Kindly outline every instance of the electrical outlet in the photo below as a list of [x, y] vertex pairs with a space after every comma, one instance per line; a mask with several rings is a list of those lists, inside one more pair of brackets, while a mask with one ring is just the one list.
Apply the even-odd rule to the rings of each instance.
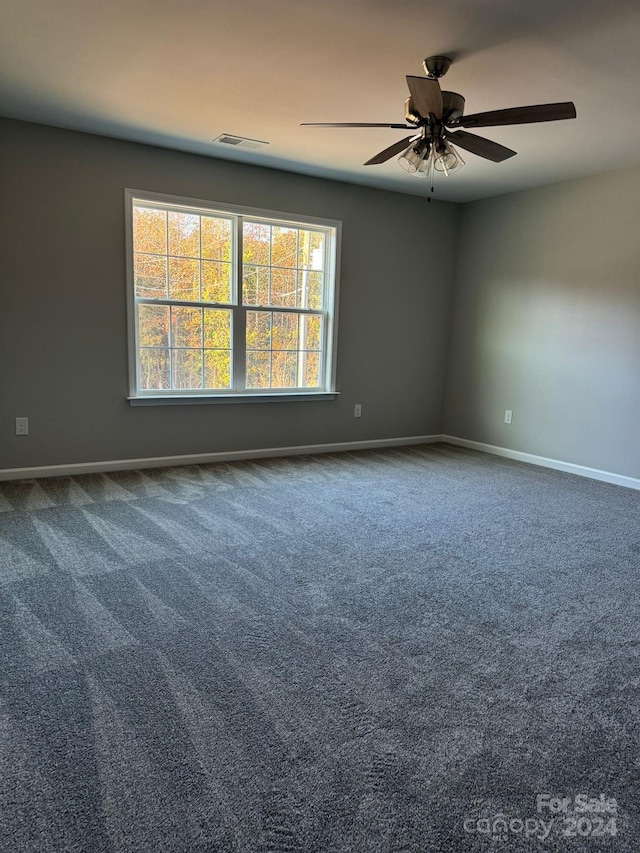
[[505, 424], [511, 424], [512, 422], [512, 417], [513, 413], [512, 410], [505, 410], [504, 421]]
[[17, 417], [16, 420], [16, 435], [29, 435], [29, 419], [26, 417]]
[[360, 404], [355, 404], [354, 409], [354, 417], [356, 418], [360, 418], [362, 414], [362, 405]]

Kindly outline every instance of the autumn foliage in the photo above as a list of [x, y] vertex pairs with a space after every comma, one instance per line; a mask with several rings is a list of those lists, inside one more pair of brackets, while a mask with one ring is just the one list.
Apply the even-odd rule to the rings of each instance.
[[[201, 212], [173, 210], [136, 202], [133, 209], [134, 274], [138, 332], [140, 390], [233, 390], [235, 373], [248, 389], [308, 388], [321, 386], [323, 328], [325, 232], [246, 219], [242, 220], [242, 258], [238, 259], [235, 218]], [[244, 354], [245, 370], [234, 370], [233, 340], [245, 341]], [[234, 359], [242, 365], [239, 346]]]

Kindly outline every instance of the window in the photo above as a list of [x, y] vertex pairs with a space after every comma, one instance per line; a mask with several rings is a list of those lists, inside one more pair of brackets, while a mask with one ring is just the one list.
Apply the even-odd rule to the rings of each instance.
[[314, 219], [290, 219], [284, 214], [236, 208], [128, 190], [127, 195], [127, 225], [129, 249], [129, 285], [131, 398], [225, 398], [330, 394], [335, 392], [336, 264], [340, 223]]

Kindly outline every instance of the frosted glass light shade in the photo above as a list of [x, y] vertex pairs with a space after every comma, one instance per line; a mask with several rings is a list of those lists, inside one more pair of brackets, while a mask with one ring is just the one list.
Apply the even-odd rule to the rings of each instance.
[[447, 140], [439, 141], [434, 160], [434, 167], [436, 171], [441, 172], [448, 176], [464, 166], [465, 162], [459, 153]]

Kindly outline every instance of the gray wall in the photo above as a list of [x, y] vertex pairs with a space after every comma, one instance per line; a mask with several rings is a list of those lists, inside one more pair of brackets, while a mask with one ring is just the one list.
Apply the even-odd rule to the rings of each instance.
[[[433, 434], [440, 432], [636, 477], [640, 475], [640, 167], [460, 206], [316, 179], [26, 123], [0, 119], [0, 469], [8, 468]], [[319, 402], [151, 407], [130, 407], [126, 401], [127, 387], [123, 188], [128, 187], [343, 220], [343, 233], [337, 401]], [[30, 417], [29, 437], [15, 437], [14, 417]], [[363, 403], [363, 418], [352, 418], [354, 402]], [[512, 426], [502, 423], [506, 408], [515, 411]]]
[[[433, 434], [441, 432], [455, 240], [460, 207], [444, 203], [425, 204], [424, 199], [316, 179], [26, 123], [0, 120], [0, 469], [7, 468]], [[123, 189], [128, 187], [342, 220], [343, 234], [338, 359], [338, 400], [320, 402], [150, 407], [131, 407], [127, 402], [124, 212]], [[31, 435], [15, 437], [15, 416], [29, 416]], [[363, 404], [363, 418], [353, 420], [353, 403]]]
[[[460, 227], [444, 428], [447, 434], [640, 478], [640, 167], [465, 205]], [[504, 409], [513, 409], [513, 425], [504, 425]]]

